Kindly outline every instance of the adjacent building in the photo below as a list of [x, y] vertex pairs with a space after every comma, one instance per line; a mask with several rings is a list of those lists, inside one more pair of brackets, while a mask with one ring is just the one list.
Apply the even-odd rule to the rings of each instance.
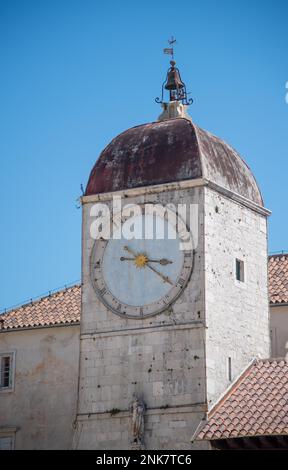
[[79, 359], [80, 313], [80, 301], [81, 293], [80, 286], [74, 286], [1, 315], [0, 347], [0, 449], [67, 449], [71, 448], [73, 432], [73, 421], [76, 417]]
[[269, 259], [269, 283], [270, 305], [270, 321], [271, 333], [272, 357], [283, 357], [288, 355], [288, 254], [286, 253], [271, 255]]

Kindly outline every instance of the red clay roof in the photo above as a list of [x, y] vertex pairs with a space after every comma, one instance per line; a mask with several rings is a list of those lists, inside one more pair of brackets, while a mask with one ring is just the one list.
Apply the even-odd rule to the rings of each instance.
[[7, 330], [21, 328], [59, 325], [64, 324], [79, 323], [80, 319], [81, 297], [81, 289], [80, 285], [76, 285], [55, 293], [41, 299], [25, 305], [0, 315], [0, 329]]
[[269, 277], [269, 290], [270, 302], [273, 304], [284, 303], [288, 303], [288, 254], [283, 254], [273, 255], [269, 257], [269, 263], [268, 267]]
[[239, 379], [219, 402], [214, 407], [209, 413], [207, 422], [198, 434], [197, 440], [211, 440], [253, 436], [266, 435], [288, 435], [288, 362], [283, 359], [268, 359], [266, 360], [255, 360], [253, 364], [245, 371]]

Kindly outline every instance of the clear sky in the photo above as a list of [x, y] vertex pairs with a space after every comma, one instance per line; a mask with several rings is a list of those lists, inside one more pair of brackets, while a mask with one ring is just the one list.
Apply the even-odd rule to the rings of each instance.
[[155, 120], [160, 110], [154, 99], [159, 93], [170, 59], [161, 52], [172, 34], [177, 37], [176, 57], [182, 76], [194, 100], [190, 113], [197, 124], [228, 141], [246, 160], [254, 172], [263, 192], [266, 206], [271, 209], [269, 251], [288, 250], [287, 184], [288, 156], [288, 105], [285, 101], [285, 85], [288, 80], [288, 0], [183, 0], [179, 2], [164, 0], [151, 1], [107, 0], [0, 0], [0, 159], [1, 165], [0, 308], [8, 307], [80, 278], [81, 236], [81, 210], [76, 208], [81, 182], [85, 186], [89, 173], [101, 150], [115, 135], [132, 126]]

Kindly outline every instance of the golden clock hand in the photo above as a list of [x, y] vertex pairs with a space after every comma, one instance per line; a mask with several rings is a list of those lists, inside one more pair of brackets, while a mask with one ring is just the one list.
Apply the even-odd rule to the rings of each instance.
[[[169, 278], [169, 277], [164, 275], [153, 267], [148, 264], [149, 261], [147, 260], [145, 264], [145, 266], [146, 266], [154, 272], [164, 280], [164, 282], [166, 282], [173, 286], [174, 285], [170, 279]], [[135, 258], [136, 259], [138, 255], [132, 249], [127, 246], [125, 246], [124, 249], [133, 255]]]
[[[172, 261], [166, 260], [168, 259], [162, 258], [164, 259], [156, 260], [152, 259], [148, 259], [148, 262], [156, 262], [162, 264], [160, 265], [165, 265], [172, 264]], [[125, 246], [124, 249], [132, 254], [136, 257], [138, 255], [132, 249], [127, 246]]]
[[[173, 262], [168, 260], [164, 258], [162, 259], [158, 260], [150, 259], [149, 259], [146, 261], [152, 263], [150, 262], [158, 263], [164, 266], [169, 264], [173, 264], [171, 263]], [[121, 256], [123, 257], [120, 257], [120, 261], [135, 261], [135, 258], [131, 258], [125, 257]]]
[[[147, 265], [148, 259], [148, 258], [145, 253], [137, 253], [133, 251], [133, 250], [126, 246], [123, 248], [130, 253], [133, 254], [134, 258], [132, 260], [138, 269], [143, 268]], [[123, 259], [119, 258], [122, 260], [127, 259], [129, 258], [122, 257]]]
[[166, 282], [172, 285], [172, 286], [174, 285], [172, 281], [168, 278], [170, 277], [164, 275], [153, 267], [148, 264], [147, 265], [148, 269], [149, 268], [164, 280], [164, 282]]

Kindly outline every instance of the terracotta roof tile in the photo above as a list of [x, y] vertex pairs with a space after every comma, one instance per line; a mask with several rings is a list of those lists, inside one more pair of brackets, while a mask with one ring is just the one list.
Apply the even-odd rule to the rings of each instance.
[[269, 279], [269, 294], [271, 304], [284, 303], [288, 303], [288, 254], [279, 254], [277, 255], [273, 255], [269, 257], [268, 269]]
[[0, 316], [2, 327], [2, 331], [20, 328], [35, 327], [53, 325], [77, 323], [80, 321], [81, 293], [81, 289], [80, 285], [76, 285], [55, 293], [41, 299], [22, 306], [1, 315]]
[[[197, 440], [204, 440], [223, 439], [231, 437], [240, 437], [262, 435], [288, 435], [288, 362], [283, 359], [269, 359], [267, 360], [255, 360], [248, 370], [244, 371], [241, 377], [227, 393], [221, 401], [215, 405], [208, 415], [208, 420], [204, 425], [198, 434]], [[273, 388], [267, 386], [266, 381], [262, 380], [264, 374], [268, 374], [269, 379], [273, 385]], [[254, 386], [261, 384], [260, 388], [256, 391]], [[251, 383], [255, 384], [251, 387]], [[273, 393], [276, 389], [277, 393]]]

